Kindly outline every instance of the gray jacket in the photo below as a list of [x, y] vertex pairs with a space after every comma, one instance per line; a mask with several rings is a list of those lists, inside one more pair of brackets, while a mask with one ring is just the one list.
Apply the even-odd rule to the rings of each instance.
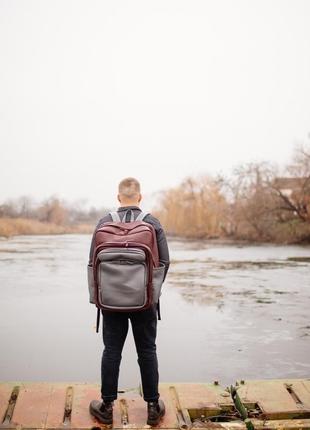
[[[159, 257], [159, 261], [165, 265], [165, 278], [170, 264], [169, 251], [165, 233], [158, 219], [149, 214], [142, 220], [152, 225], [155, 229], [158, 247]], [[89, 256], [89, 265], [92, 265], [93, 254], [94, 250], [94, 240], [95, 232], [105, 223], [113, 221], [109, 213], [107, 215], [100, 219], [95, 229], [92, 239]], [[132, 210], [134, 214], [135, 219], [142, 210], [137, 206], [126, 206], [122, 207], [119, 207], [117, 211], [122, 219], [127, 210]]]

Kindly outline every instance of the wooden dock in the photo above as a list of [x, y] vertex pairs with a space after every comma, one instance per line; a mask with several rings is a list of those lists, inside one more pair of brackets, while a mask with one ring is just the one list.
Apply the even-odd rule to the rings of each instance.
[[[308, 379], [252, 381], [239, 381], [231, 387], [222, 387], [218, 382], [210, 383], [160, 383], [160, 392], [166, 406], [166, 414], [158, 427], [164, 429], [216, 428], [253, 430], [258, 429], [310, 429], [310, 378]], [[84, 383], [49, 383], [5, 382], [0, 384], [0, 429], [75, 429], [98, 429], [107, 427], [96, 421], [89, 413], [89, 404], [92, 399], [100, 399], [100, 385]], [[150, 428], [146, 424], [146, 405], [138, 389], [119, 392], [119, 397], [114, 404], [114, 415], [113, 428], [118, 429], [128, 428], [133, 429]]]

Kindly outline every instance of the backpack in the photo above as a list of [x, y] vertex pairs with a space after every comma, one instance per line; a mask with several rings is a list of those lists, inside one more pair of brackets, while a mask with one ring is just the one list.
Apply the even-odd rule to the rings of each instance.
[[[104, 223], [94, 234], [94, 249], [92, 266], [88, 266], [88, 282], [90, 297], [90, 302], [95, 304], [97, 308], [97, 325], [96, 329], [98, 333], [100, 314], [100, 310], [119, 312], [133, 312], [140, 311], [150, 308], [153, 304], [157, 304], [158, 318], [160, 318], [159, 298], [164, 277], [165, 269], [164, 264], [159, 262], [158, 250], [155, 230], [152, 224], [142, 221], [149, 214], [141, 212], [135, 220], [133, 210], [126, 210], [122, 220], [118, 212], [109, 212], [113, 221]], [[130, 212], [130, 221], [126, 223], [126, 214]]]

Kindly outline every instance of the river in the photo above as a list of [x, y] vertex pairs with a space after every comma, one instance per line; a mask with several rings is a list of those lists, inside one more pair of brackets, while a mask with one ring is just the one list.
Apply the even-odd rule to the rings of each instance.
[[[235, 245], [175, 240], [169, 240], [172, 264], [165, 283], [161, 301], [162, 320], [158, 322], [157, 344], [161, 382], [210, 382], [217, 380], [225, 386], [240, 379], [297, 378], [310, 377], [310, 246]], [[88, 301], [86, 269], [90, 240], [89, 235], [61, 235], [57, 236], [22, 236], [0, 240], [0, 285], [1, 291], [0, 314], [0, 381], [61, 381], [100, 382], [100, 365], [102, 349], [101, 333], [95, 333], [96, 310]], [[138, 386], [140, 378], [131, 329], [124, 348], [120, 377], [120, 389]]]

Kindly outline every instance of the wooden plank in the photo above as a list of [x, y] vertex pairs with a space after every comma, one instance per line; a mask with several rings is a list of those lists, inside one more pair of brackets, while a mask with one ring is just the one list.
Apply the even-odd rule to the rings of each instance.
[[24, 383], [20, 385], [20, 390], [16, 404], [12, 420], [12, 424], [15, 426], [20, 426], [26, 429], [29, 428], [33, 429], [35, 428], [39, 429], [44, 428], [47, 418], [50, 398], [52, 390], [52, 385], [47, 383]]
[[67, 384], [53, 384], [52, 387], [50, 399], [49, 403], [48, 414], [46, 422], [46, 428], [61, 428], [63, 425], [64, 414], [64, 410], [66, 394]]
[[[196, 426], [198, 427], [193, 426], [191, 430], [204, 430], [202, 429], [211, 430], [247, 430], [246, 425], [241, 421], [233, 421], [231, 422], [212, 422], [206, 423], [205, 422], [203, 426]], [[286, 430], [282, 428], [281, 428], [281, 430]]]
[[2, 383], [0, 386], [0, 424], [3, 422], [4, 418], [6, 412], [8, 407], [11, 394], [15, 386], [18, 386], [18, 383]]
[[100, 424], [93, 418], [89, 412], [89, 405], [91, 401], [95, 399], [99, 399], [99, 386], [94, 384], [72, 384], [74, 390], [72, 410], [71, 419], [71, 428], [78, 428], [82, 429], [87, 428], [91, 428]]
[[229, 393], [223, 389], [220, 385], [211, 384], [193, 383], [178, 383], [176, 384], [170, 384], [175, 386], [177, 390], [181, 404], [183, 408], [192, 409], [201, 409], [205, 408], [214, 409], [221, 409], [220, 405], [234, 406]]
[[[170, 387], [174, 385], [172, 384], [160, 384], [159, 388], [160, 396], [164, 402], [165, 404], [166, 412], [164, 417], [160, 426], [160, 428], [171, 429], [178, 428], [178, 421], [176, 413], [175, 405], [172, 398], [171, 399], [171, 394]], [[178, 394], [179, 396], [178, 389], [178, 384], [174, 384]]]
[[[0, 383], [0, 409], [2, 421], [7, 408], [10, 396], [14, 387], [19, 384], [20, 388], [11, 422], [0, 424], [1, 430], [14, 428], [33, 429], [63, 429], [67, 427], [71, 429], [88, 429], [105, 427], [89, 414], [89, 403], [94, 399], [100, 399], [100, 388], [99, 384], [59, 383]], [[255, 428], [260, 430], [275, 429], [279, 428], [293, 430], [310, 428], [310, 420], [307, 415], [302, 419], [296, 419], [296, 415], [310, 411], [310, 380], [306, 379], [289, 380], [249, 381], [239, 386], [238, 392], [243, 402], [248, 403], [258, 403], [268, 419], [252, 419]], [[158, 427], [162, 429], [178, 429], [180, 424], [177, 417], [178, 409], [185, 412], [190, 409], [199, 410], [219, 411], [224, 406], [232, 407], [232, 401], [225, 390], [218, 385], [182, 383], [170, 384], [166, 383], [159, 386], [160, 395], [165, 404], [166, 413]], [[147, 416], [147, 405], [137, 390], [132, 390], [120, 394], [114, 405], [114, 417], [113, 428], [117, 429], [130, 428], [138, 429], [149, 428], [146, 424]], [[242, 430], [246, 428], [243, 422], [213, 422], [205, 426], [211, 429]], [[67, 398], [67, 421], [64, 425], [64, 415]]]
[[304, 408], [310, 411], [310, 380], [296, 380], [294, 381], [289, 381], [290, 384], [292, 384], [292, 388], [293, 390], [301, 401], [304, 406]]
[[251, 419], [254, 426], [255, 430], [310, 430], [310, 419], [294, 419], [284, 420], [286, 419], [280, 420], [264, 420]]
[[[119, 411], [121, 415], [121, 428], [127, 425], [131, 428], [139, 429], [146, 425], [146, 403], [137, 391], [132, 391], [120, 395], [117, 402]], [[123, 421], [126, 417], [126, 412], [128, 420], [127, 423]]]
[[288, 418], [292, 415], [297, 415], [302, 411], [302, 406], [298, 405], [287, 389], [287, 384], [294, 383], [295, 380], [270, 380], [266, 381], [258, 380], [256, 381], [246, 381], [244, 385], [240, 385], [238, 389], [239, 396], [244, 403], [257, 403], [266, 417], [270, 419], [280, 419]]

